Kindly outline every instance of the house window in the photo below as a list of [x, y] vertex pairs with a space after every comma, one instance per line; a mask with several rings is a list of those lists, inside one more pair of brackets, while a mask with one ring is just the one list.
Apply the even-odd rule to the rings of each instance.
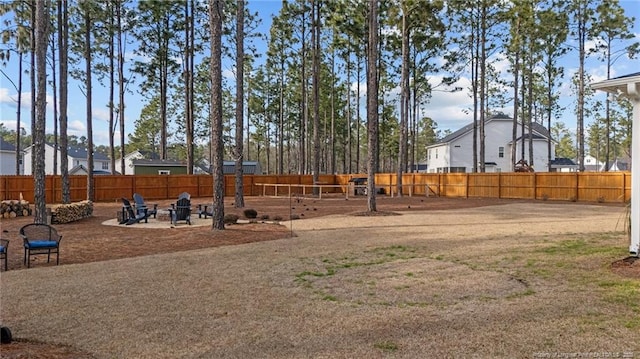
[[75, 163], [76, 166], [80, 165], [80, 161], [78, 160], [76, 160]]
[[170, 175], [170, 170], [158, 170], [158, 174], [161, 175]]
[[109, 163], [107, 162], [102, 162], [102, 169], [104, 170], [108, 170], [109, 168]]
[[438, 149], [436, 149], [435, 152], [435, 159], [438, 159]]
[[500, 158], [504, 158], [504, 147], [499, 147], [499, 152], [498, 157]]

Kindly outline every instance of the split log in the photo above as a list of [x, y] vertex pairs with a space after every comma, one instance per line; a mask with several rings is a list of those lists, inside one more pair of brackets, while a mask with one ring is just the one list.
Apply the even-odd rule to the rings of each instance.
[[[14, 218], [17, 216], [26, 216], [31, 215], [31, 210], [29, 206], [29, 202], [22, 200], [4, 200], [0, 202], [0, 215], [4, 218]], [[11, 215], [12, 212], [16, 215]]]

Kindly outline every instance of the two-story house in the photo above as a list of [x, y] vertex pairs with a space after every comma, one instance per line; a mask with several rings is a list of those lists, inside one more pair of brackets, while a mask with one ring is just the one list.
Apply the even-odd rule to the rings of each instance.
[[[505, 114], [498, 114], [485, 119], [485, 172], [505, 172], [512, 171], [512, 164], [522, 159], [522, 147], [523, 143], [522, 126], [518, 124], [515, 144], [512, 139], [513, 119]], [[474, 167], [473, 154], [473, 124], [469, 124], [445, 137], [433, 145], [427, 147], [427, 167], [429, 173], [461, 173], [472, 172]], [[534, 123], [532, 126], [531, 137], [527, 128], [525, 128], [524, 145], [524, 158], [528, 163], [529, 157], [529, 136], [532, 140], [533, 146], [533, 168], [540, 171], [548, 171], [548, 155], [547, 142], [550, 134], [544, 126]], [[552, 140], [551, 145], [552, 160], [555, 159], [555, 144]], [[514, 145], [516, 149], [516, 159], [511, 158], [511, 150]], [[478, 157], [479, 155], [479, 140], [478, 142]], [[479, 169], [481, 164], [477, 164]]]
[[[70, 174], [74, 168], [88, 167], [87, 160], [87, 150], [84, 148], [76, 146], [69, 146], [67, 160]], [[61, 165], [61, 154], [59, 148], [56, 152], [53, 145], [47, 143], [45, 146], [45, 174], [50, 175], [54, 174], [54, 152], [57, 157], [57, 174], [61, 173], [60, 167]], [[102, 173], [111, 171], [109, 158], [105, 155], [98, 152], [94, 152], [94, 170]], [[33, 174], [32, 166], [33, 146], [29, 146], [24, 153], [24, 174], [29, 175]]]

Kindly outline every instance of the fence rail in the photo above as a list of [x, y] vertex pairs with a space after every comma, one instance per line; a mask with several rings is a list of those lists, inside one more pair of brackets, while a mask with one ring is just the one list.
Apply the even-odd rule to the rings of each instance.
[[[403, 174], [402, 179], [403, 194], [416, 196], [474, 197], [525, 199], [541, 199], [570, 201], [629, 202], [631, 197], [631, 174], [627, 172], [588, 173], [503, 173]], [[131, 197], [136, 192], [149, 199], [173, 199], [185, 191], [196, 197], [211, 197], [213, 193], [213, 178], [209, 175], [134, 175], [95, 176], [94, 197], [96, 201], [113, 201], [123, 197]], [[244, 196], [260, 196], [280, 194], [278, 188], [287, 187], [287, 195], [306, 195], [312, 193], [312, 187], [320, 187], [322, 193], [353, 195], [354, 185], [348, 181], [355, 177], [366, 177], [365, 173], [348, 175], [321, 175], [315, 184], [311, 175], [244, 175]], [[26, 201], [34, 202], [34, 185], [32, 176], [0, 176], [0, 200], [17, 199], [22, 195]], [[47, 203], [61, 203], [62, 182], [60, 176], [46, 176], [45, 181], [45, 192]], [[71, 201], [79, 201], [87, 198], [87, 176], [70, 176]], [[396, 174], [376, 174], [375, 187], [385, 189], [386, 195], [394, 196], [398, 194]], [[229, 175], [224, 178], [225, 196], [235, 196], [235, 176]]]

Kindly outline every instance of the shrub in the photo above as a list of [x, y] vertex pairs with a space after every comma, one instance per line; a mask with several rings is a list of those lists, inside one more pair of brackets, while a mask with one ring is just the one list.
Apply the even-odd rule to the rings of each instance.
[[300, 216], [295, 214], [292, 214], [290, 218], [291, 220], [295, 220], [300, 219]]
[[225, 214], [224, 218], [223, 220], [225, 224], [234, 224], [238, 222], [239, 216], [234, 214]]
[[245, 210], [244, 211], [244, 216], [248, 219], [253, 219], [257, 218], [258, 213], [257, 212], [255, 209], [247, 209]]
[[275, 217], [274, 215], [274, 220], [277, 221], [281, 221], [283, 218], [281, 216], [277, 215]]
[[261, 219], [263, 220], [267, 220], [271, 217], [267, 214], [265, 214], [261, 216]]

